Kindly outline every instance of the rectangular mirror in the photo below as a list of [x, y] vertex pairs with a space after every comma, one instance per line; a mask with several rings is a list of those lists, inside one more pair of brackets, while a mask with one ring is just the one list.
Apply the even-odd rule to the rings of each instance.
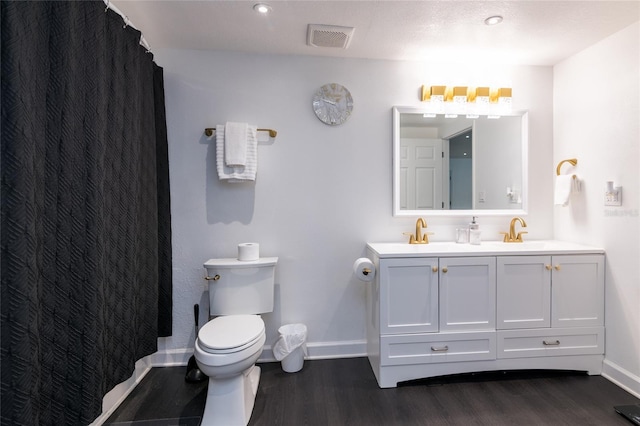
[[463, 115], [454, 118], [432, 117], [419, 108], [393, 106], [393, 216], [438, 215], [442, 216], [499, 215], [521, 215], [526, 213], [527, 187], [528, 117], [526, 112], [494, 118], [483, 116], [476, 118], [467, 118]]

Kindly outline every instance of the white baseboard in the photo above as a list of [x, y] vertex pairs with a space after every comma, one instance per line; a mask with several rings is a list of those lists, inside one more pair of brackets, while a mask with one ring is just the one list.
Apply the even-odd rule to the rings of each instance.
[[[307, 352], [304, 358], [308, 360], [323, 359], [339, 359], [361, 357], [367, 356], [366, 345], [366, 340], [353, 340], [351, 341], [323, 342], [316, 342], [306, 343]], [[263, 352], [258, 361], [259, 362], [277, 362], [272, 351], [272, 346], [265, 345]]]
[[118, 384], [103, 397], [102, 412], [99, 417], [94, 420], [89, 426], [100, 426], [107, 420], [138, 384], [151, 369], [152, 367], [150, 360], [153, 355], [150, 355], [137, 361], [135, 365], [134, 373], [126, 380]]
[[149, 356], [152, 367], [161, 367], [184, 366], [188, 365], [188, 361], [194, 352], [194, 348], [187, 348], [185, 349], [179, 349], [159, 351]]
[[640, 399], [640, 377], [630, 372], [605, 358], [603, 362], [603, 367], [601, 375], [618, 386], [622, 388], [636, 397]]

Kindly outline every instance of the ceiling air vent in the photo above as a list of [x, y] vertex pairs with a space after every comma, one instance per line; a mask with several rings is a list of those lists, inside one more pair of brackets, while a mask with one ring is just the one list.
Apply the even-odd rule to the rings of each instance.
[[308, 24], [307, 43], [308, 45], [316, 47], [326, 47], [346, 49], [349, 45], [353, 35], [355, 28], [351, 27], [334, 26], [326, 25]]

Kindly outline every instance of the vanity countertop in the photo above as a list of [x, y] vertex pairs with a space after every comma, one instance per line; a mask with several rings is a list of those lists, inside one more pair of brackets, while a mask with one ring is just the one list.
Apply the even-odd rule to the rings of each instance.
[[422, 257], [426, 256], [443, 257], [476, 256], [538, 255], [581, 254], [604, 254], [603, 248], [569, 242], [553, 240], [532, 240], [519, 243], [505, 243], [501, 241], [483, 241], [480, 245], [462, 244], [451, 242], [434, 242], [427, 244], [390, 243], [368, 243], [367, 247], [374, 252], [381, 258], [412, 257]]

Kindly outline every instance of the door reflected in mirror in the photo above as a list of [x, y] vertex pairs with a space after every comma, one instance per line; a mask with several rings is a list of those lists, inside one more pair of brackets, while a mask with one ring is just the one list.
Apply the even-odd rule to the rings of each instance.
[[492, 119], [485, 117], [471, 119], [464, 117], [451, 118], [437, 117], [425, 117], [424, 111], [416, 108], [393, 107], [394, 192], [393, 197], [394, 215], [399, 216], [419, 215], [425, 212], [438, 215], [469, 215], [479, 211], [488, 213], [523, 214], [526, 206], [526, 191], [527, 117], [526, 113]]

